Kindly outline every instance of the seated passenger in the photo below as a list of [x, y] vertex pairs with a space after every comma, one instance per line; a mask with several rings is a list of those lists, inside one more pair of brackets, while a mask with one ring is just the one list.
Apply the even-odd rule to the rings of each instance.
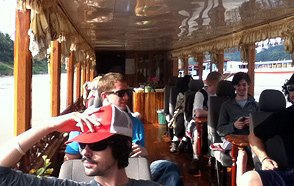
[[[232, 84], [236, 90], [236, 94], [231, 97], [227, 101], [222, 104], [219, 116], [218, 124], [217, 128], [217, 132], [222, 139], [224, 139], [226, 135], [232, 135], [230, 134], [239, 135], [249, 135], [249, 113], [254, 111], [258, 111], [259, 109], [258, 105], [254, 98], [248, 93], [248, 89], [250, 85], [251, 81], [250, 77], [247, 73], [241, 72], [237, 72], [234, 76], [232, 80]], [[238, 180], [240, 175], [246, 168], [248, 155], [246, 154], [251, 154], [251, 150], [248, 146], [245, 150], [239, 150], [237, 164], [238, 162], [237, 178]]]
[[96, 77], [90, 82], [85, 82], [85, 84], [83, 86], [83, 100], [84, 104], [86, 107], [87, 108], [92, 105], [94, 104], [94, 98], [99, 95], [97, 93], [97, 89], [98, 83], [99, 81], [102, 76], [98, 76]]
[[[206, 81], [207, 86], [204, 87], [197, 92], [196, 92], [193, 105], [193, 110], [192, 112], [194, 116], [199, 117], [207, 117], [208, 107], [210, 99], [211, 96], [215, 96], [216, 94], [216, 90], [218, 83], [222, 80], [222, 76], [223, 75], [218, 72], [212, 72], [208, 74]], [[198, 139], [198, 134], [196, 128], [196, 124], [194, 120], [192, 120], [189, 124], [187, 128], [188, 135], [191, 139], [193, 147], [193, 159], [190, 166], [189, 171], [191, 173], [199, 173], [199, 159], [198, 146], [198, 142], [197, 137]], [[208, 130], [203, 130], [206, 131]]]
[[[127, 104], [130, 96], [133, 91], [129, 89], [124, 76], [118, 73], [108, 73], [102, 77], [99, 81], [98, 88], [98, 92], [102, 100], [104, 106], [111, 103], [115, 105], [122, 110], [127, 111]], [[145, 148], [145, 138], [144, 127], [142, 123], [139, 119], [134, 117], [130, 113], [129, 115], [133, 122], [133, 146], [132, 157], [141, 156], [145, 157], [149, 154]], [[66, 149], [65, 160], [73, 159], [77, 159], [81, 157], [79, 150], [79, 147], [77, 143], [72, 143], [67, 145]], [[76, 131], [70, 133], [69, 139], [70, 139], [80, 134]], [[88, 109], [91, 111], [92, 108]], [[87, 110], [84, 112], [88, 112]]]
[[[285, 95], [292, 104], [293, 105], [284, 110], [278, 113], [274, 113], [270, 116], [264, 121], [256, 127], [254, 129], [249, 136], [249, 142], [252, 149], [255, 153], [259, 159], [262, 165], [262, 170], [252, 171], [247, 172], [242, 175], [240, 182], [240, 186], [252, 186], [259, 185], [273, 186], [271, 185], [280, 186], [289, 186], [294, 185], [294, 134], [293, 136], [294, 127], [293, 123], [294, 119], [294, 74], [293, 74], [283, 87]], [[275, 160], [271, 159], [265, 150], [264, 142], [275, 135], [279, 135], [282, 139], [285, 149], [288, 161], [289, 167], [285, 170], [281, 170], [279, 166]]]
[[[128, 159], [131, 151], [132, 123], [130, 119], [125, 112], [113, 105], [108, 105], [88, 115], [83, 115], [79, 113], [72, 113], [53, 118], [45, 124], [34, 127], [18, 136], [5, 146], [1, 148], [0, 159], [0, 181], [1, 185], [10, 186], [20, 186], [24, 185], [43, 186], [47, 185], [62, 186], [79, 186], [108, 185], [112, 186], [121, 185], [132, 185], [136, 186], [143, 185], [160, 185], [150, 180], [139, 180], [129, 179], [126, 174], [125, 168], [128, 164]], [[59, 179], [53, 177], [39, 177], [11, 169], [31, 147], [43, 137], [48, 134], [55, 131], [64, 132], [68, 132], [72, 130], [77, 130], [76, 125], [78, 121], [83, 132], [79, 135], [66, 143], [74, 141], [79, 143], [83, 158], [82, 159], [86, 175], [95, 177], [90, 183]]]
[[236, 94], [227, 101], [222, 104], [218, 121], [217, 132], [219, 136], [224, 137], [231, 134], [242, 135], [249, 135], [249, 120], [248, 122], [249, 113], [254, 111], [258, 111], [258, 105], [254, 98], [248, 93], [248, 89], [250, 85], [251, 81], [250, 77], [247, 73], [239, 72], [234, 75], [232, 82], [233, 85], [236, 90]]
[[184, 77], [180, 79], [180, 91], [177, 96], [176, 106], [175, 107], [175, 111], [173, 117], [169, 123], [169, 127], [172, 128], [173, 132], [172, 146], [170, 150], [170, 152], [176, 152], [181, 139], [182, 138], [185, 136], [185, 132], [184, 113], [184, 109], [185, 105], [184, 100], [184, 93], [189, 89], [188, 86], [190, 80], [192, 79], [190, 75], [185, 75]]

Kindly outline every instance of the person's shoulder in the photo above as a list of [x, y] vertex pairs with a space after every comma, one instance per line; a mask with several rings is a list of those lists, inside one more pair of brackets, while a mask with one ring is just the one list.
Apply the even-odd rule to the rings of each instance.
[[128, 186], [160, 186], [160, 184], [150, 180], [140, 180], [130, 179], [130, 181], [125, 185]]
[[140, 119], [131, 115], [130, 113], [129, 115], [134, 125], [135, 124], [141, 124], [142, 123]]
[[286, 117], [290, 115], [292, 117], [294, 117], [294, 105], [290, 105], [292, 106], [288, 107], [285, 109], [281, 111], [274, 113], [276, 115], [282, 117]]

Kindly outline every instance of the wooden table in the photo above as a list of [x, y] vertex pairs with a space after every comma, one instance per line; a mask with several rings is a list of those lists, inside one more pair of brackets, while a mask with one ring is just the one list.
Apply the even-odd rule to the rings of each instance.
[[202, 150], [201, 146], [202, 134], [202, 126], [206, 124], [207, 124], [207, 117], [193, 117], [193, 118], [196, 123], [197, 134], [198, 148], [197, 146], [198, 150], [198, 155], [201, 155], [201, 150]]
[[133, 93], [133, 111], [136, 112], [140, 112], [142, 116], [142, 119], [141, 119], [144, 124], [148, 124], [159, 123], [158, 118], [157, 110], [164, 109], [164, 92], [154, 92], [146, 93], [142, 92], [140, 93]]
[[238, 153], [238, 149], [243, 149], [247, 146], [249, 146], [248, 135], [227, 135], [226, 138], [226, 140], [232, 143], [232, 148], [231, 152], [232, 160], [232, 186], [236, 186], [236, 164]]

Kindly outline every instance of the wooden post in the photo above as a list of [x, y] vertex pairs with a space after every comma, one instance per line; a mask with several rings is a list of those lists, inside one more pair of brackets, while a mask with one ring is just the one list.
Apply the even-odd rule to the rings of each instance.
[[187, 56], [185, 57], [183, 57], [184, 67], [184, 75], [188, 75], [189, 74], [188, 70], [189, 72], [189, 64], [188, 60], [189, 62], [189, 57]]
[[69, 58], [68, 57], [67, 66], [67, 106], [71, 105], [72, 103], [73, 105], [73, 84], [74, 80], [73, 82], [74, 70], [74, 60], [73, 62], [74, 56], [74, 51], [71, 51], [71, 54]]
[[197, 59], [198, 69], [199, 79], [202, 80], [203, 78], [203, 67], [204, 55], [197, 55]]
[[178, 76], [179, 73], [178, 68], [178, 59], [179, 58], [175, 57], [173, 59], [173, 76]]
[[86, 81], [90, 81], [90, 64], [88, 61], [86, 64]]
[[60, 43], [57, 41], [52, 41], [51, 44], [52, 51], [51, 54], [51, 98], [51, 116], [54, 117], [59, 115], [60, 113], [60, 88], [61, 68], [61, 43]]
[[31, 100], [32, 100], [31, 96], [32, 78], [32, 58], [31, 54], [29, 50], [29, 42], [30, 40], [28, 34], [27, 34], [30, 27], [30, 9], [23, 13], [17, 10], [16, 11], [16, 27], [14, 47], [14, 69], [15, 87], [14, 114], [15, 112], [14, 121], [14, 135], [18, 135], [22, 133], [30, 128], [31, 114], [31, 107], [32, 109]]
[[94, 79], [95, 75], [95, 71], [92, 69], [90, 69], [90, 81], [92, 81]]
[[218, 72], [222, 74], [225, 72], [223, 72], [224, 64], [224, 52], [222, 52], [218, 54], [217, 57], [218, 59], [217, 60], [218, 68]]
[[237, 182], [236, 177], [237, 168], [236, 161], [237, 161], [238, 149], [236, 145], [232, 145], [231, 156], [232, 154], [232, 176], [231, 174], [232, 178], [232, 186], [236, 186], [236, 180]]
[[76, 95], [75, 99], [78, 100], [76, 99], [80, 98], [81, 94], [81, 62], [79, 62], [76, 66], [76, 71], [75, 69], [76, 76], [75, 74], [76, 80]]
[[81, 73], [81, 90], [82, 90], [81, 94], [83, 94], [84, 89], [83, 91], [83, 85], [85, 84], [86, 80], [86, 61], [85, 61], [83, 62], [82, 63], [81, 70], [82, 68]]
[[254, 96], [254, 88], [255, 82], [254, 84], [255, 76], [255, 70], [254, 72], [255, 66], [256, 55], [255, 52], [255, 45], [254, 43], [252, 44], [247, 46], [247, 53], [248, 69], [248, 73], [251, 79], [251, 82], [248, 92], [250, 95]]

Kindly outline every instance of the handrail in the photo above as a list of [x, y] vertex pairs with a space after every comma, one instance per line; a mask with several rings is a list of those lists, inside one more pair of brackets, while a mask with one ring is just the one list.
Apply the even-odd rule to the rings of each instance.
[[[28, 151], [27, 152], [18, 163], [15, 168], [16, 169], [23, 171], [24, 173], [28, 173], [31, 169], [37, 169], [43, 166], [44, 162], [42, 156], [46, 155], [50, 160], [51, 158], [52, 166], [56, 171], [56, 167], [58, 168], [61, 164], [63, 162], [57, 162], [59, 161], [58, 157], [58, 153], [56, 153], [64, 144], [64, 143], [67, 139], [67, 133], [53, 132], [44, 137], [38, 142]], [[83, 99], [81, 96], [80, 98], [76, 100], [73, 104], [67, 107], [60, 115], [63, 115], [71, 112], [78, 111], [85, 109], [85, 106], [83, 104]], [[62, 159], [63, 161], [63, 156]]]

